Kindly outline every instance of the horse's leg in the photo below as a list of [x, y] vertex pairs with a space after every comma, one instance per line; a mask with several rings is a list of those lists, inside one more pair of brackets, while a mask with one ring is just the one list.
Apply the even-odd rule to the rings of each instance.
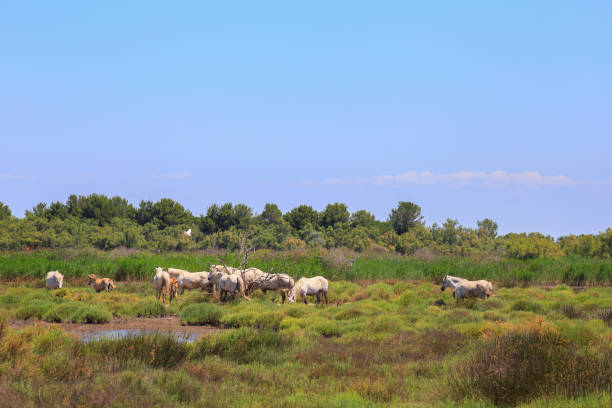
[[321, 298], [320, 300], [321, 295], [320, 291], [318, 292], [317, 292], [316, 296], [317, 300], [317, 304], [321, 304], [320, 303]]
[[323, 294], [325, 299], [325, 303], [328, 304], [328, 302], [327, 291], [324, 291]]
[[283, 291], [281, 291], [282, 303], [280, 304], [284, 304], [286, 296], [285, 292]]
[[301, 294], [302, 299], [304, 303], [304, 304], [308, 304], [307, 301], [306, 296], [305, 294]]

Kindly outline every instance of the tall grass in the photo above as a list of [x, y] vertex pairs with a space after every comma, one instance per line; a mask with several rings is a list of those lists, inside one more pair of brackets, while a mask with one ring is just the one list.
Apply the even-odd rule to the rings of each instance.
[[[484, 262], [468, 258], [439, 257], [432, 260], [422, 260], [415, 258], [392, 255], [386, 256], [360, 256], [350, 253], [327, 251], [275, 252], [265, 250], [251, 256], [249, 265], [268, 271], [273, 268], [296, 277], [322, 275], [335, 280], [419, 279], [438, 280], [448, 274], [469, 278], [490, 279], [510, 286], [533, 283], [564, 283], [574, 285], [597, 284], [612, 285], [612, 261], [575, 257], [563, 257], [552, 259], [519, 260], [507, 259], [492, 260]], [[155, 266], [174, 267], [195, 271], [208, 270], [210, 265], [219, 263], [217, 256], [203, 253], [181, 253], [153, 254], [144, 252], [138, 253], [129, 253], [119, 256], [104, 251], [75, 251], [69, 250], [47, 251], [40, 250], [32, 252], [17, 252], [0, 254], [0, 278], [7, 280], [23, 278], [42, 278], [50, 270], [60, 270], [67, 278], [82, 277], [90, 273], [111, 277], [117, 280], [147, 280], [152, 278]], [[224, 262], [229, 265], [239, 264], [237, 255], [229, 253], [223, 256]]]
[[104, 338], [92, 340], [85, 344], [85, 348], [88, 352], [106, 359], [112, 364], [120, 364], [128, 361], [132, 359], [138, 360], [152, 367], [160, 367], [169, 368], [174, 367], [181, 363], [186, 359], [189, 352], [189, 345], [178, 341], [170, 334], [154, 333], [146, 335], [130, 335], [120, 339], [110, 339]]
[[458, 366], [452, 385], [459, 395], [466, 397], [486, 398], [498, 405], [511, 405], [548, 395], [560, 395], [578, 397], [596, 391], [608, 391], [612, 377], [612, 348], [608, 345], [591, 345], [587, 348], [576, 343], [557, 330], [549, 328], [528, 327], [522, 329], [508, 331], [481, 345], [472, 358]]

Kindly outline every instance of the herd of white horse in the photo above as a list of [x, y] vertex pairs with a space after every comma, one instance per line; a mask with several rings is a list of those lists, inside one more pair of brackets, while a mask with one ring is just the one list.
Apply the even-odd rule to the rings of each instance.
[[322, 296], [327, 304], [328, 280], [321, 276], [310, 278], [302, 278], [296, 282], [291, 276], [281, 273], [268, 273], [256, 268], [241, 269], [222, 265], [211, 265], [210, 271], [194, 272], [173, 268], [164, 269], [160, 267], [156, 267], [153, 285], [156, 290], [156, 298], [165, 302], [165, 297], [167, 292], [172, 302], [174, 292], [182, 295], [186, 289], [197, 289], [206, 290], [213, 293], [218, 293], [221, 300], [226, 300], [229, 294], [233, 299], [238, 295], [249, 300], [248, 295], [257, 289], [265, 293], [269, 291], [278, 291], [281, 295], [283, 304], [287, 298], [289, 302], [295, 302], [299, 295], [303, 302], [307, 303], [306, 296], [317, 296], [317, 303], [321, 302]]
[[[157, 299], [165, 302], [168, 295], [170, 303], [177, 295], [184, 293], [185, 289], [200, 289], [219, 294], [220, 299], [224, 301], [230, 293], [233, 299], [237, 294], [241, 297], [249, 299], [248, 295], [256, 290], [261, 290], [264, 294], [268, 291], [276, 291], [280, 292], [283, 304], [287, 298], [289, 302], [295, 302], [299, 298], [307, 304], [307, 296], [316, 296], [318, 304], [322, 296], [328, 304], [328, 281], [323, 277], [301, 278], [296, 282], [291, 276], [281, 273], [267, 273], [256, 268], [241, 269], [222, 265], [211, 265], [210, 271], [192, 272], [180, 269], [156, 267], [153, 282]], [[494, 295], [491, 281], [481, 280], [471, 281], [466, 279], [446, 275], [442, 281], [441, 291], [451, 287], [454, 291], [453, 295], [458, 302], [466, 298], [484, 298]], [[113, 281], [108, 278], [98, 278], [93, 274], [89, 274], [89, 282], [97, 292], [110, 290], [115, 287]], [[45, 280], [47, 289], [55, 289], [62, 288], [64, 277], [58, 270], [47, 272]]]

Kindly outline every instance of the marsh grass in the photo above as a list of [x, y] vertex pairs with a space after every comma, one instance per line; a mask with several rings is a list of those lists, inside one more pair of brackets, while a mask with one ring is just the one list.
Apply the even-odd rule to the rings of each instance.
[[[482, 391], [489, 380], [492, 388], [522, 391], [520, 383], [507, 367], [518, 367], [522, 378], [536, 377], [538, 383], [516, 402], [538, 406], [559, 406], [594, 407], [595, 398], [610, 399], [602, 385], [612, 332], [604, 314], [612, 301], [611, 288], [574, 289], [563, 285], [553, 288], [498, 288], [496, 297], [457, 303], [452, 295], [430, 281], [410, 282], [387, 279], [383, 281], [330, 281], [330, 305], [274, 304], [272, 294], [220, 304], [217, 297], [199, 291], [187, 292], [168, 308], [156, 302], [150, 282], [121, 283], [114, 292], [96, 294], [90, 288], [73, 285], [59, 292], [35, 288], [29, 283], [9, 283], [0, 287], [0, 405], [16, 406], [209, 406], [213, 407], [240, 406], [303, 407], [336, 406], [392, 406], [492, 407], [500, 405]], [[100, 339], [84, 343], [56, 328], [36, 325], [16, 330], [1, 325], [2, 317], [13, 320], [19, 307], [42, 303], [48, 305], [49, 320], [70, 321], [77, 311], [92, 306], [123, 316], [136, 316], [139, 310], [152, 309], [144, 314], [153, 315], [161, 305], [170, 315], [192, 313], [196, 322], [216, 320], [217, 325], [230, 328], [185, 344], [168, 335], [135, 336], [125, 339]], [[559, 341], [537, 340], [506, 341], [494, 347], [498, 339], [510, 333], [521, 333], [534, 329], [561, 333]], [[482, 380], [468, 376], [459, 377], [470, 392], [460, 392], [450, 386], [467, 366], [486, 370]], [[530, 357], [532, 353], [549, 356], [556, 347], [561, 348], [567, 364]], [[561, 306], [568, 305], [586, 314], [582, 319], [565, 316]], [[481, 360], [485, 352], [494, 357]]]
[[532, 326], [505, 332], [486, 342], [465, 362], [458, 365], [452, 381], [452, 385], [457, 394], [463, 397], [479, 397], [488, 399], [496, 404], [511, 405], [543, 396], [560, 394], [578, 398], [590, 392], [609, 390], [612, 373], [612, 349], [609, 344], [582, 347], [554, 328]]
[[273, 361], [278, 357], [278, 353], [288, 346], [292, 343], [292, 338], [277, 331], [271, 330], [261, 330], [243, 327], [244, 328], [232, 329], [225, 332], [213, 335], [200, 340], [194, 344], [194, 351], [191, 358], [202, 358], [208, 355], [215, 355], [240, 363]]
[[[465, 277], [494, 280], [506, 287], [522, 286], [536, 282], [549, 283], [566, 283], [571, 285], [600, 284], [612, 285], [612, 263], [608, 260], [575, 257], [523, 260], [493, 258], [488, 260], [452, 257], [411, 257], [383, 254], [358, 254], [342, 249], [328, 250], [319, 249], [295, 251], [256, 251], [250, 259], [250, 266], [266, 270], [283, 265], [291, 265], [283, 271], [295, 277], [323, 275], [332, 280], [389, 279], [439, 280], [446, 274]], [[205, 252], [195, 253], [173, 252], [158, 254], [130, 251], [119, 252], [60, 250], [39, 250], [30, 252], [11, 252], [0, 255], [0, 279], [9, 280], [28, 278], [43, 278], [47, 271], [59, 269], [65, 275], [68, 287], [71, 279], [92, 273], [113, 278], [117, 281], [151, 279], [156, 266], [169, 266], [195, 271], [206, 269], [207, 264], [218, 263], [217, 255]], [[226, 253], [223, 257], [225, 263], [229, 265], [239, 264], [237, 254]]]
[[187, 358], [189, 351], [189, 345], [185, 343], [181, 343], [171, 334], [154, 333], [145, 335], [131, 335], [118, 339], [108, 339], [104, 338], [91, 340], [83, 345], [86, 352], [99, 356], [110, 362], [110, 365], [121, 365], [122, 362], [126, 362], [132, 360], [137, 360], [151, 367], [155, 367], [172, 368], [183, 362]]

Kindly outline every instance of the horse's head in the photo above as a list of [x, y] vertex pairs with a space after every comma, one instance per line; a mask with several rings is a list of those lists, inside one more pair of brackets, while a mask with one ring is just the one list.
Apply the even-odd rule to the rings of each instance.
[[452, 286], [450, 284], [449, 277], [450, 276], [446, 275], [443, 280], [441, 288], [441, 291], [444, 291], [446, 287]]
[[293, 292], [291, 292], [293, 291], [289, 292], [287, 298], [288, 302], [293, 303], [295, 303], [296, 299], [295, 301], [295, 296]]

